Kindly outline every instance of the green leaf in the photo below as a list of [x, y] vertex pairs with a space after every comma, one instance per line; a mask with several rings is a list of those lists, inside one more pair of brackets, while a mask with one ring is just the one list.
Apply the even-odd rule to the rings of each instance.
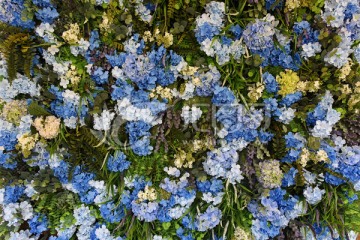
[[49, 116], [52, 114], [50, 113], [44, 108], [40, 106], [37, 102], [33, 101], [28, 107], [28, 110], [29, 114], [33, 115], [34, 116]]

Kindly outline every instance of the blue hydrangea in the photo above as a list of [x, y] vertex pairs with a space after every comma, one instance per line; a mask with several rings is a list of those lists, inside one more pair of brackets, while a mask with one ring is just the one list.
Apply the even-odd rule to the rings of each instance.
[[212, 98], [212, 103], [216, 105], [232, 104], [235, 100], [235, 97], [233, 93], [229, 88], [225, 87], [216, 86], [214, 90], [214, 94]]
[[274, 76], [268, 72], [265, 72], [262, 76], [265, 84], [266, 90], [270, 93], [277, 93], [279, 90], [279, 85], [276, 80]]
[[234, 36], [236, 40], [239, 40], [241, 38], [243, 30], [238, 24], [231, 26], [229, 30]]
[[96, 84], [101, 85], [107, 83], [108, 81], [109, 76], [109, 72], [108, 71], [104, 71], [101, 67], [99, 67], [93, 72], [92, 77], [96, 83]]
[[203, 232], [212, 229], [218, 225], [219, 224], [222, 217], [222, 213], [221, 212], [218, 208], [211, 206], [207, 208], [205, 212], [196, 216], [195, 227], [196, 225], [197, 230]]
[[30, 231], [31, 233], [36, 235], [40, 234], [45, 231], [47, 231], [47, 227], [48, 223], [47, 218], [45, 215], [40, 214], [36, 214], [32, 219], [28, 221], [30, 227]]
[[147, 123], [143, 121], [131, 121], [133, 122], [128, 122], [126, 125], [126, 129], [129, 136], [130, 142], [130, 143], [135, 142], [140, 138], [144, 136], [150, 136], [150, 132], [149, 132], [151, 127], [150, 124]]
[[126, 54], [124, 53], [117, 54], [115, 50], [114, 54], [111, 55], [107, 54], [105, 56], [108, 61], [112, 67], [119, 67], [124, 63], [126, 58]]
[[123, 152], [117, 151], [114, 155], [113, 157], [112, 155], [108, 158], [107, 163], [107, 169], [113, 172], [121, 172], [129, 168], [130, 164], [130, 162], [126, 160], [126, 156]]
[[282, 0], [278, 1], [280, 0], [266, 0], [266, 3], [265, 4], [266, 10], [270, 10], [281, 9], [283, 7], [284, 1]]
[[1, 2], [0, 9], [0, 21], [5, 22], [13, 26], [20, 27], [26, 29], [31, 29], [35, 27], [35, 22], [31, 19], [23, 20], [22, 16], [22, 12], [26, 9], [25, 8], [24, 0], [5, 0]]
[[112, 202], [107, 202], [109, 203], [103, 204], [100, 207], [100, 213], [103, 218], [108, 222], [113, 223], [120, 222], [120, 221], [125, 215], [124, 208], [125, 207], [121, 205], [117, 206]]
[[209, 192], [215, 194], [222, 191], [224, 187], [223, 185], [223, 181], [219, 180], [215, 178], [210, 179], [212, 180], [200, 181], [196, 181], [196, 185], [199, 191], [204, 193], [205, 192]]
[[62, 160], [61, 160], [58, 166], [54, 168], [53, 169], [54, 176], [58, 178], [60, 182], [64, 184], [68, 183], [69, 179], [68, 180], [69, 172], [69, 164], [66, 162]]
[[296, 22], [293, 27], [294, 32], [299, 36], [299, 41], [300, 39], [302, 44], [313, 43], [318, 41], [319, 31], [316, 30], [316, 31], [312, 29], [309, 22], [305, 21], [300, 21], [302, 22]]
[[285, 187], [289, 187], [295, 185], [295, 177], [298, 172], [298, 170], [292, 167], [286, 174], [285, 172], [282, 182], [282, 186]]
[[4, 202], [5, 204], [14, 203], [18, 201], [23, 194], [25, 189], [25, 187], [23, 186], [16, 185], [14, 186], [7, 186], [5, 187], [4, 198]]
[[287, 106], [285, 107], [289, 107], [293, 104], [299, 101], [300, 99], [301, 101], [302, 93], [298, 91], [294, 93], [288, 94], [280, 101], [280, 105]]
[[2, 146], [4, 147], [6, 151], [11, 151], [15, 149], [15, 145], [17, 144], [17, 133], [16, 131], [12, 131], [4, 129], [5, 130], [0, 129], [0, 146]]
[[46, 8], [40, 9], [35, 13], [35, 16], [41, 21], [45, 23], [47, 23], [52, 24], [54, 21], [59, 15], [59, 14], [55, 8], [47, 7]]
[[1, 149], [0, 151], [0, 166], [6, 169], [15, 169], [17, 165], [15, 158], [14, 159], [10, 153], [4, 153]]
[[74, 171], [72, 180], [71, 181], [72, 184], [74, 189], [81, 195], [86, 194], [87, 191], [91, 189], [91, 186], [89, 185], [89, 181], [94, 179], [95, 175], [96, 174], [84, 172], [81, 168], [80, 166], [77, 166]]
[[133, 91], [134, 91], [134, 87], [125, 81], [118, 79], [114, 85], [112, 85], [112, 89], [111, 96], [112, 100], [120, 100], [124, 98], [129, 98]]

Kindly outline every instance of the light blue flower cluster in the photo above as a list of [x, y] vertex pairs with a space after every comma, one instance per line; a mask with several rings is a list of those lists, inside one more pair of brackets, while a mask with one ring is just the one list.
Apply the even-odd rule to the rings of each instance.
[[317, 106], [312, 112], [308, 113], [307, 119], [307, 123], [312, 129], [311, 131], [313, 136], [322, 138], [329, 137], [333, 127], [340, 119], [340, 113], [333, 109], [332, 106], [334, 100], [330, 92], [326, 91], [325, 95]]
[[1, 1], [0, 6], [0, 21], [5, 22], [13, 26], [29, 29], [33, 28], [35, 25], [34, 20], [33, 22], [30, 18], [24, 21], [22, 17], [22, 13], [25, 9], [24, 0], [4, 0], [6, 1]]
[[306, 139], [298, 133], [296, 133], [288, 132], [285, 136], [285, 141], [286, 147], [288, 150], [288, 151], [285, 156], [280, 160], [283, 162], [292, 163], [296, 161], [299, 158], [303, 148], [304, 148], [306, 143]]
[[212, 1], [205, 6], [206, 12], [197, 18], [196, 21], [195, 35], [199, 44], [201, 45], [201, 49], [209, 56], [216, 57], [216, 61], [221, 65], [228, 63], [232, 58], [236, 60], [240, 60], [242, 56], [245, 52], [245, 49], [240, 38], [242, 34], [242, 28], [238, 25], [234, 25], [230, 28], [230, 32], [232, 32], [234, 39], [229, 38], [224, 34], [220, 35], [221, 30], [224, 26], [225, 18], [225, 4], [221, 2]]
[[130, 162], [126, 160], [126, 155], [122, 152], [118, 151], [116, 152], [115, 152], [114, 156], [110, 155], [107, 161], [107, 169], [113, 172], [122, 172], [130, 167]]
[[263, 240], [268, 239], [274, 237], [278, 235], [281, 228], [287, 225], [289, 221], [297, 217], [302, 214], [303, 209], [296, 197], [290, 196], [286, 197], [286, 191], [279, 188], [277, 188], [272, 190], [271, 189], [268, 197], [261, 197], [258, 202], [253, 201], [248, 205], [248, 209], [253, 215], [255, 219], [252, 222], [252, 233], [256, 239]]
[[[301, 63], [300, 60], [300, 55], [296, 52], [293, 57], [290, 45], [290, 39], [275, 30], [278, 22], [276, 22], [274, 17], [269, 14], [262, 19], [256, 19], [255, 22], [249, 23], [244, 30], [243, 33], [244, 42], [253, 54], [259, 54], [262, 60], [261, 66], [280, 66], [286, 69], [298, 70]], [[278, 40], [281, 47], [275, 45], [274, 40], [275, 35]]]
[[79, 94], [74, 92], [70, 90], [61, 91], [58, 87], [52, 86], [49, 91], [56, 96], [56, 99], [52, 101], [50, 105], [51, 111], [53, 111], [56, 116], [63, 119], [65, 126], [73, 129], [77, 127], [78, 122], [83, 123], [84, 119], [87, 115], [89, 110], [88, 109], [86, 102], [81, 100]]

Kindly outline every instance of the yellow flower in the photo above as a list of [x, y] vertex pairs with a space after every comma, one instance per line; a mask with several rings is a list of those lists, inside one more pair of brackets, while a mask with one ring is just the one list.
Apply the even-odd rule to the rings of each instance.
[[20, 123], [21, 117], [25, 116], [27, 113], [27, 105], [26, 101], [22, 100], [14, 100], [5, 104], [2, 110], [2, 116], [8, 121], [17, 125]]
[[257, 82], [259, 83], [254, 84], [256, 85], [248, 88], [249, 92], [248, 95], [250, 99], [252, 102], [256, 102], [262, 95], [263, 92], [265, 88], [265, 85], [261, 83]]
[[35, 147], [35, 145], [38, 139], [38, 134], [32, 135], [30, 134], [32, 133], [26, 133], [24, 134], [18, 138], [18, 143], [17, 148], [20, 148], [24, 157], [27, 158], [31, 154], [31, 150]]
[[75, 44], [79, 41], [80, 29], [78, 24], [76, 23], [74, 24], [70, 24], [69, 30], [63, 32], [62, 37], [64, 40], [70, 44]]
[[285, 72], [281, 72], [276, 78], [277, 82], [280, 84], [280, 88], [279, 93], [280, 95], [284, 96], [288, 94], [296, 92], [298, 83], [300, 82], [300, 79], [296, 72], [294, 72], [291, 70], [285, 70]]

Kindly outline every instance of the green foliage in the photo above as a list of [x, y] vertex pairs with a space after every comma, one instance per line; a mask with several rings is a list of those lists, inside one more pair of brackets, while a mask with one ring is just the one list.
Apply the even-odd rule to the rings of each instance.
[[99, 173], [101, 176], [101, 171], [98, 171], [102, 168], [102, 164], [108, 152], [107, 148], [103, 145], [97, 146], [99, 144], [99, 140], [94, 136], [91, 130], [85, 127], [81, 127], [74, 131], [70, 131], [65, 134], [65, 140], [61, 144], [67, 145], [68, 153], [72, 156], [69, 160], [69, 164], [73, 167], [78, 165], [82, 165], [86, 167], [89, 171]]
[[32, 63], [32, 60], [35, 54], [35, 51], [33, 47], [34, 43], [29, 34], [25, 33], [16, 33], [8, 36], [0, 45], [0, 50], [3, 54], [6, 60], [7, 66], [7, 70], [8, 76], [10, 81], [16, 78], [16, 72], [22, 72], [28, 77], [30, 77], [30, 71]]
[[44, 108], [37, 103], [39, 102], [32, 101], [30, 105], [28, 107], [28, 113], [34, 116], [50, 116], [51, 114]]

